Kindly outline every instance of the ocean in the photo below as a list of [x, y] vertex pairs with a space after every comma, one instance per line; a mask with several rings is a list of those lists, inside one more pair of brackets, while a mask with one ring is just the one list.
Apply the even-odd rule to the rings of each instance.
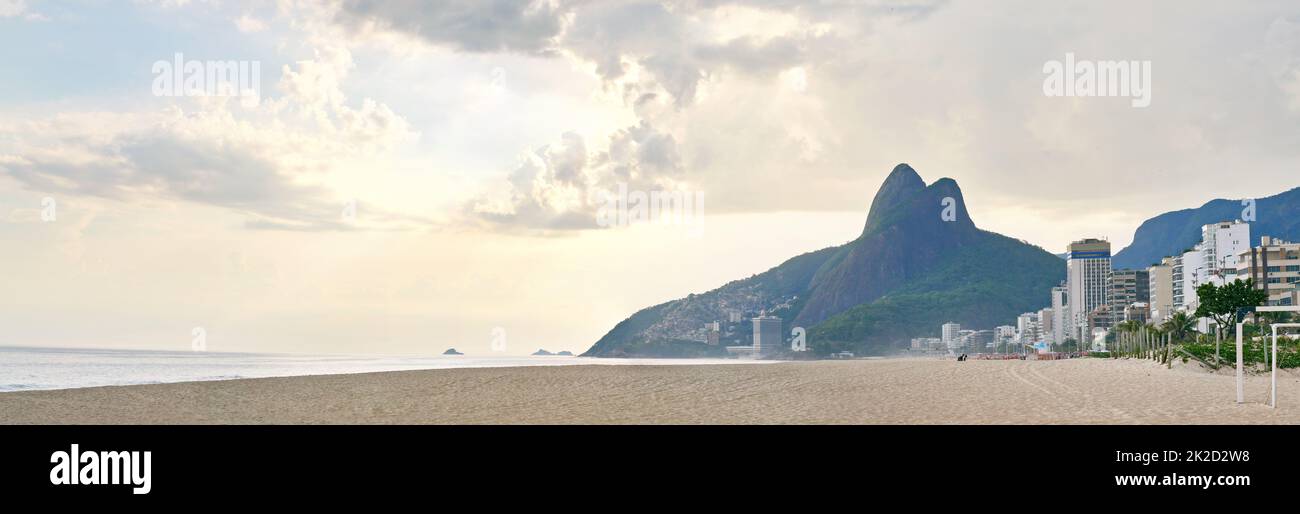
[[623, 359], [556, 356], [429, 356], [421, 357], [327, 354], [317, 355], [299, 354], [241, 353], [0, 346], [0, 391], [39, 390], [270, 377], [361, 373], [387, 371], [457, 368], [579, 365], [644, 365], [753, 363], [762, 361], [741, 361], [729, 359]]

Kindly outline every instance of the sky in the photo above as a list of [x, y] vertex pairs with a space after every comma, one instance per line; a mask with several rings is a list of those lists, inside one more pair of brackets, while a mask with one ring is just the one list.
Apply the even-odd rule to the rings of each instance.
[[[1071, 240], [1102, 236], [1121, 249], [1144, 219], [1218, 198], [1258, 198], [1300, 185], [1300, 5], [1293, 1], [1167, 2], [668, 0], [229, 1], [0, 1], [0, 345], [329, 353], [429, 354], [455, 347], [466, 353], [584, 350], [634, 311], [765, 271], [794, 255], [849, 241], [860, 232], [874, 192], [896, 163], [908, 162], [926, 180], [957, 179], [976, 225], [1060, 253]], [[1147, 64], [1150, 104], [1136, 108], [1128, 97], [1047, 94], [1048, 63], [1070, 60]], [[661, 217], [646, 223], [607, 224], [608, 192], [688, 192], [702, 198], [689, 222]], [[210, 84], [199, 80], [230, 61], [246, 70]]]

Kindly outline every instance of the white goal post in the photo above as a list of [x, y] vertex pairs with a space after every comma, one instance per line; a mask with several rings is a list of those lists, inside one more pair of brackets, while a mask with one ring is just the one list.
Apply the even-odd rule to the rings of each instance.
[[[1278, 323], [1272, 325], [1272, 358], [1270, 392], [1270, 408], [1277, 408], [1277, 337], [1279, 328], [1300, 328], [1300, 323]], [[1243, 355], [1243, 324], [1240, 320], [1236, 326], [1236, 383], [1237, 403], [1244, 403], [1244, 391], [1243, 378], [1244, 374]], [[1254, 308], [1256, 313], [1267, 312], [1300, 312], [1300, 306], [1262, 306]]]

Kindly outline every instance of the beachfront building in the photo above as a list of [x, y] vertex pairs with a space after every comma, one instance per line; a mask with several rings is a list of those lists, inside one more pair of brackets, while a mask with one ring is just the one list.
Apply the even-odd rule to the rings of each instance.
[[1053, 344], [1057, 343], [1054, 334], [1054, 311], [1050, 308], [1044, 308], [1037, 312], [1038, 330], [1038, 340]]
[[784, 340], [781, 328], [781, 318], [773, 316], [762, 315], [752, 318], [753, 326], [753, 352], [757, 355], [769, 355], [779, 350]]
[[1071, 334], [1068, 309], [1068, 289], [1064, 283], [1051, 289], [1051, 297], [1052, 324], [1051, 328], [1053, 336], [1052, 338], [1056, 344], [1064, 344], [1068, 334]]
[[952, 350], [955, 350], [959, 348], [961, 344], [960, 337], [960, 324], [952, 322], [949, 322], [942, 325], [941, 330], [941, 338], [946, 347]]
[[1148, 270], [1116, 270], [1111, 273], [1108, 299], [1107, 302], [1114, 317], [1113, 323], [1125, 322], [1127, 309], [1136, 303], [1148, 303], [1150, 296], [1150, 283]]
[[1017, 317], [1017, 335], [1016, 339], [1019, 344], [1028, 345], [1040, 341], [1039, 332], [1039, 317], [1038, 313], [1023, 313]]
[[1125, 308], [1122, 321], [1126, 322], [1133, 321], [1138, 323], [1144, 325], [1149, 323], [1151, 310], [1149, 304], [1145, 302], [1136, 302]]
[[1109, 292], [1108, 281], [1111, 274], [1111, 249], [1110, 242], [1098, 239], [1088, 238], [1070, 244], [1067, 249], [1067, 278], [1068, 302], [1073, 334], [1081, 341], [1090, 341], [1095, 322], [1105, 324], [1110, 319], [1102, 320], [1091, 315], [1100, 307], [1106, 304]]
[[1233, 221], [1202, 225], [1202, 240], [1192, 248], [1175, 257], [1171, 275], [1173, 305], [1170, 312], [1179, 311], [1194, 312], [1199, 304], [1196, 288], [1206, 283], [1222, 285], [1238, 278], [1238, 257], [1250, 249], [1250, 232], [1248, 224], [1240, 221]]
[[1260, 245], [1239, 253], [1236, 260], [1237, 272], [1235, 277], [1239, 279], [1253, 279], [1256, 288], [1268, 291], [1268, 305], [1300, 305], [1300, 244], [1282, 241], [1268, 236], [1262, 236]]
[[1202, 252], [1197, 247], [1184, 252], [1176, 258], [1173, 279], [1175, 311], [1194, 312], [1199, 304], [1196, 289], [1206, 278], [1205, 263]]
[[1148, 268], [1149, 313], [1148, 317], [1151, 323], [1161, 324], [1172, 315], [1174, 307], [1173, 290], [1173, 273], [1174, 257], [1164, 257], [1161, 262]]
[[966, 347], [975, 352], [984, 352], [994, 345], [995, 337], [995, 330], [979, 330], [973, 331], [965, 337], [966, 341]]
[[1221, 285], [1235, 280], [1237, 271], [1237, 259], [1240, 254], [1250, 249], [1250, 224], [1237, 220], [1230, 222], [1221, 222], [1202, 226], [1202, 241], [1196, 248], [1201, 252], [1203, 276], [1200, 283], [1213, 283]]
[[[1102, 304], [1095, 309], [1086, 316], [1086, 320], [1085, 327], [1095, 335], [1097, 331], [1108, 332], [1112, 326], [1115, 316], [1110, 306], [1106, 304]], [[1086, 338], [1079, 340], [1081, 341], [1086, 340]]]
[[1005, 349], [1015, 342], [1016, 332], [1016, 327], [1008, 325], [999, 326], [994, 329], [994, 342], [996, 348]]
[[925, 337], [920, 338], [913, 338], [911, 341], [911, 350], [920, 352], [945, 351], [946, 347], [941, 338]]

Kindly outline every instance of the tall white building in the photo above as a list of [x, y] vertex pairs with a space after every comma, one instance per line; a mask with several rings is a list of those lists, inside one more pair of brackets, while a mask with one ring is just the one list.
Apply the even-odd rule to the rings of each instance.
[[1038, 313], [1023, 313], [1017, 317], [1017, 339], [1020, 344], [1031, 344], [1039, 340], [1039, 317]]
[[1091, 313], [1101, 306], [1106, 304], [1110, 288], [1108, 282], [1111, 271], [1111, 249], [1109, 241], [1088, 238], [1071, 243], [1068, 247], [1067, 276], [1068, 301], [1072, 334], [1077, 334], [1079, 341], [1087, 341], [1091, 339], [1092, 333]]
[[995, 327], [995, 342], [999, 344], [1014, 342], [1016, 335], [1016, 327], [1007, 325], [1002, 326]]
[[[1240, 221], [1233, 221], [1202, 225], [1202, 240], [1192, 248], [1175, 257], [1171, 274], [1172, 292], [1172, 306], [1170, 313], [1177, 311], [1194, 312], [1199, 304], [1196, 288], [1207, 283], [1222, 285], [1236, 279], [1238, 255], [1250, 249], [1250, 230], [1248, 224]], [[1158, 304], [1153, 298], [1152, 305]]]
[[1052, 297], [1051, 301], [1052, 321], [1051, 329], [1054, 343], [1059, 344], [1063, 344], [1068, 334], [1072, 333], [1068, 322], [1069, 318], [1068, 307], [1068, 289], [1064, 285], [1052, 288], [1051, 293]]
[[942, 325], [941, 337], [945, 345], [950, 349], [955, 348], [961, 344], [960, 337], [960, 324], [951, 322]]
[[1238, 255], [1250, 249], [1250, 225], [1237, 219], [1237, 221], [1209, 224], [1202, 226], [1202, 241], [1198, 246], [1203, 262], [1204, 276], [1203, 281], [1220, 285], [1231, 282], [1236, 279]]
[[[1181, 264], [1181, 282], [1175, 277], [1175, 287], [1181, 287], [1181, 304], [1175, 308], [1189, 312], [1194, 312], [1199, 304], [1196, 289], [1208, 277], [1204, 257], [1199, 247], [1183, 253], [1180, 260]], [[1180, 297], [1176, 295], [1176, 299]]]

